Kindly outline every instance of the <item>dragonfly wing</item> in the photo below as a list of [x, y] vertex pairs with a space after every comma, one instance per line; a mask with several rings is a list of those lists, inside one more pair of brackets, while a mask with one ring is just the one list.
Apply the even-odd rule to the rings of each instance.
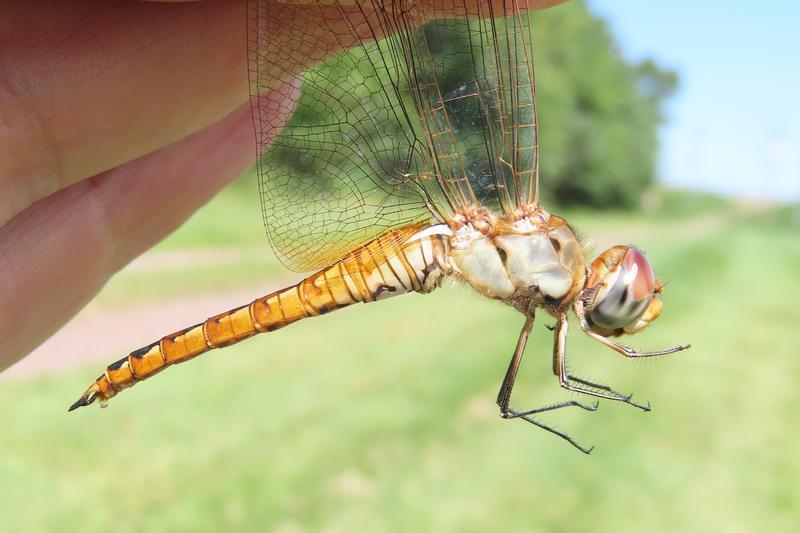
[[[419, 22], [420, 14], [412, 10], [402, 14], [402, 30], [389, 37], [398, 53], [404, 56], [407, 67], [405, 80], [413, 99], [420, 132], [430, 150], [437, 189], [444, 191], [451, 210], [474, 203], [507, 213], [517, 206], [538, 202], [538, 135], [532, 51], [531, 14], [527, 0], [496, 2], [474, 1], [438, 2], [424, 14], [432, 20], [426, 23]], [[422, 185], [429, 185], [433, 180], [423, 180]]]
[[[423, 166], [425, 156], [403, 109], [405, 105], [397, 90], [396, 75], [381, 44], [368, 36], [372, 23], [359, 10], [312, 6], [286, 5], [251, 0], [249, 8], [251, 92], [259, 149], [264, 153], [257, 162], [264, 221], [271, 243], [281, 261], [292, 270], [307, 271], [327, 265], [391, 229], [433, 218], [413, 180], [408, 177], [412, 165]], [[303, 89], [293, 115], [267, 149], [265, 138], [274, 116], [263, 116], [258, 96], [273, 88], [278, 80], [299, 77]], [[301, 16], [306, 33], [281, 39], [279, 25]], [[331, 58], [330, 49], [350, 50]]]
[[[526, 4], [507, 0], [499, 14], [495, 5], [474, 0], [428, 4], [404, 0], [327, 5], [309, 4], [280, 4], [263, 0], [249, 0], [249, 57], [253, 111], [261, 155], [258, 168], [265, 225], [275, 252], [288, 267], [300, 271], [319, 268], [393, 228], [436, 219], [442, 221], [459, 208], [479, 202], [507, 212], [515, 206], [535, 200], [537, 155], [535, 105], [530, 47], [530, 23]], [[263, 113], [258, 96], [276, 87], [278, 82], [297, 78], [303, 86], [294, 114], [268, 146], [266, 132], [273, 130], [275, 117]]]

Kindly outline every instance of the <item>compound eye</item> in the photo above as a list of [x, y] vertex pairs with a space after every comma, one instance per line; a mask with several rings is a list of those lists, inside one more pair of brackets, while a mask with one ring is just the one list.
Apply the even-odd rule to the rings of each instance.
[[644, 253], [633, 247], [629, 247], [622, 259], [608, 274], [601, 289], [596, 294], [589, 315], [590, 320], [595, 324], [605, 329], [614, 330], [634, 325], [644, 313], [654, 297], [657, 285], [655, 276], [652, 268]]

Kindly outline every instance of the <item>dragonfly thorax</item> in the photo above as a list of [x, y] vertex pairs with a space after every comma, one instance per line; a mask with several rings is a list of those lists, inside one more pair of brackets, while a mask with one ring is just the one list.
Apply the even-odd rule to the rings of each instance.
[[[583, 251], [577, 238], [564, 220], [537, 207], [523, 216], [497, 217], [489, 228], [474, 226], [464, 214], [456, 220], [450, 240], [450, 262], [455, 273], [479, 293], [490, 298], [504, 300], [518, 307], [531, 308], [544, 305], [558, 307], [570, 301], [582, 289], [585, 279], [585, 264]], [[485, 222], [486, 217], [482, 217], [481, 222]]]

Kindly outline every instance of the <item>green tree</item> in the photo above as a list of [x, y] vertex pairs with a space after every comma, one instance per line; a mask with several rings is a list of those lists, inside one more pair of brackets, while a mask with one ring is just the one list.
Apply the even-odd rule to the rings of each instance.
[[655, 180], [655, 163], [658, 151], [658, 129], [663, 119], [661, 110], [663, 102], [676, 88], [677, 76], [648, 59], [638, 64], [629, 63], [621, 54], [605, 22], [590, 12], [583, 1], [573, 1], [561, 7], [535, 13], [535, 56], [541, 137], [541, 183], [543, 194], [562, 204], [586, 204], [596, 206], [634, 206], [642, 193]]

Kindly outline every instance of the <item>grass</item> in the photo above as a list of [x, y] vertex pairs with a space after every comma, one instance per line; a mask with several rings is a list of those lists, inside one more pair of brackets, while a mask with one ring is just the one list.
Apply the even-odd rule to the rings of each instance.
[[[597, 413], [565, 410], [542, 418], [597, 448], [588, 458], [552, 436], [522, 422], [499, 420], [493, 400], [522, 321], [513, 311], [455, 288], [345, 310], [225, 349], [157, 377], [116, 398], [106, 410], [86, 409], [67, 415], [66, 407], [99, 371], [93, 367], [3, 384], [0, 394], [0, 528], [4, 531], [445, 531], [794, 531], [800, 517], [800, 457], [795, 450], [800, 432], [797, 341], [800, 247], [797, 229], [779, 209], [773, 217], [700, 203], [678, 215], [669, 209], [647, 215], [573, 213], [583, 231], [636, 238], [668, 285], [665, 314], [652, 328], [632, 340], [637, 346], [654, 347], [692, 341], [693, 349], [677, 356], [642, 362], [625, 360], [573, 332], [570, 338], [571, 366], [581, 375], [597, 379], [653, 402], [652, 414], [604, 401]], [[260, 237], [255, 206], [247, 212], [234, 206], [249, 200], [229, 191], [213, 202], [155, 253], [206, 247], [254, 245]], [[530, 407], [570, 397], [558, 388], [549, 369], [550, 336], [542, 319], [535, 329], [513, 404]], [[266, 276], [283, 275], [266, 255], [211, 270], [244, 283], [262, 265]], [[97, 305], [117, 305], [144, 289], [134, 273], [116, 279]], [[211, 289], [215, 282], [192, 278], [189, 266], [160, 282], [167, 287], [183, 275], [182, 291]], [[233, 217], [215, 226], [224, 212]]]

